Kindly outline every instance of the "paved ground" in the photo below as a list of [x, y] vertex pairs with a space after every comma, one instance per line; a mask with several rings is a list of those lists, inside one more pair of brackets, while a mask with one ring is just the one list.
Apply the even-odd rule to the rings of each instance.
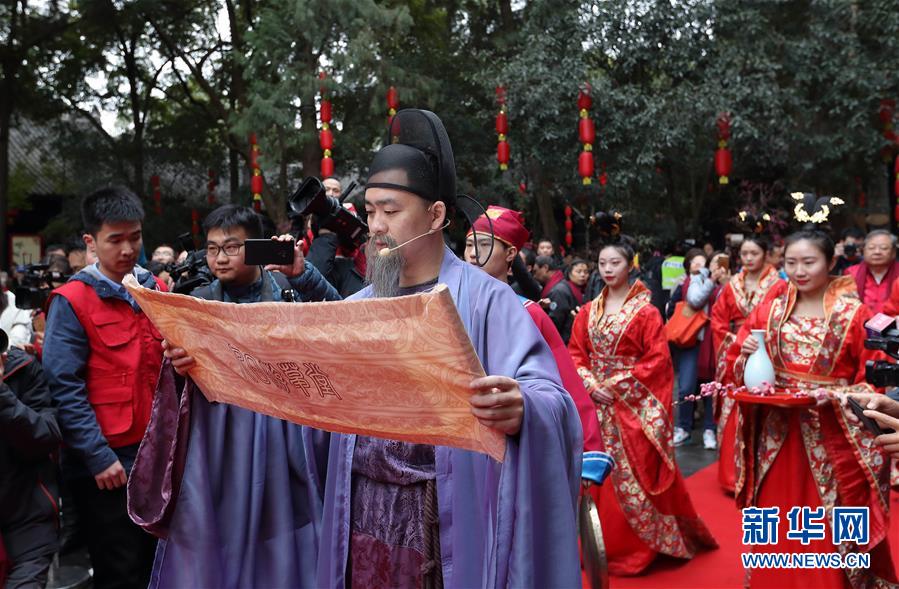
[[697, 430], [693, 432], [691, 440], [685, 444], [676, 448], [676, 459], [682, 473], [685, 477], [689, 476], [716, 461], [718, 456], [717, 450], [707, 450], [703, 448], [702, 441], [702, 430]]

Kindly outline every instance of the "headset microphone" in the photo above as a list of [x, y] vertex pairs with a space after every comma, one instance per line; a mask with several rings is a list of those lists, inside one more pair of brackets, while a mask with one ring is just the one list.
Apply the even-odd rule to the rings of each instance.
[[384, 257], [388, 256], [393, 252], [418, 239], [434, 233], [437, 231], [445, 229], [450, 225], [450, 221], [448, 219], [440, 229], [432, 229], [403, 243], [393, 247], [386, 247], [379, 250], [379, 256]]

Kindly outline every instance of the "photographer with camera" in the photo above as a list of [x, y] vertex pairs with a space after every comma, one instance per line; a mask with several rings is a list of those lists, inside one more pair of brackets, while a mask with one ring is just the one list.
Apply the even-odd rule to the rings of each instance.
[[840, 239], [835, 246], [835, 257], [836, 261], [833, 271], [835, 276], [843, 275], [848, 268], [862, 261], [862, 249], [865, 239], [865, 233], [862, 229], [853, 226], [843, 230], [841, 234]]
[[148, 422], [162, 358], [162, 337], [120, 283], [130, 273], [146, 288], [166, 289], [151, 273], [136, 265], [142, 244], [143, 208], [137, 196], [125, 188], [103, 188], [84, 198], [81, 204], [86, 244], [98, 256], [98, 262], [83, 269], [50, 296], [43, 352], [43, 362], [65, 443], [62, 465], [63, 475], [73, 497], [86, 538], [94, 572], [93, 587], [147, 586], [156, 541], [131, 522], [127, 513], [125, 484]]
[[0, 585], [11, 588], [43, 586], [47, 580], [48, 569], [58, 546], [58, 505], [57, 470], [54, 456], [61, 443], [61, 435], [51, 403], [51, 395], [40, 364], [32, 356], [17, 348], [8, 346], [7, 333], [0, 331], [0, 470], [3, 474], [0, 484], [0, 537], [12, 566], [4, 583], [0, 577]]
[[[845, 396], [840, 400], [843, 407], [848, 407], [851, 398], [857, 401], [863, 410], [863, 415], [875, 421], [880, 428], [884, 431], [874, 439], [875, 443], [882, 447], [885, 452], [890, 454], [892, 458], [899, 459], [899, 401], [889, 395], [873, 393], [854, 393]], [[861, 421], [858, 417], [847, 411], [853, 421], [857, 423]]]
[[[166, 355], [173, 361], [164, 365], [149, 433], [143, 444], [129, 490], [133, 518], [155, 532], [149, 520], [158, 513], [158, 505], [166, 505], [166, 538], [158, 550], [153, 575], [159, 586], [186, 587], [229, 587], [312, 586], [314, 582], [315, 529], [321, 517], [321, 491], [315, 483], [320, 475], [306, 459], [313, 451], [306, 439], [314, 438], [326, 448], [327, 434], [228, 404], [209, 402], [189, 379], [181, 403], [189, 408], [189, 417], [181, 425], [165, 416], [179, 413], [179, 393], [173, 371], [187, 377], [194, 362], [182, 349], [168, 345]], [[241, 304], [272, 302], [340, 300], [339, 294], [304, 257], [300, 245], [289, 236], [274, 238], [268, 244], [259, 242], [263, 229], [259, 215], [247, 207], [224, 205], [211, 212], [204, 221], [206, 261], [215, 278], [211, 283], [190, 293], [197, 298]], [[276, 246], [289, 246], [293, 253], [287, 264], [253, 265], [249, 261], [260, 246]], [[159, 472], [154, 456], [175, 456], [182, 450], [187, 452], [183, 468], [170, 462], [165, 472]], [[171, 476], [171, 487], [182, 490], [167, 499], [153, 482]], [[182, 439], [190, 445], [177, 447]]]
[[[364, 288], [365, 258], [359, 246], [368, 229], [358, 217], [354, 205], [347, 203], [341, 204], [356, 185], [352, 182], [346, 192], [342, 194], [340, 182], [331, 176], [320, 183], [322, 190], [312, 194], [312, 190], [320, 186], [317, 182], [310, 184], [308, 193], [302, 197], [299, 190], [291, 197], [290, 208], [293, 215], [310, 215], [313, 238], [309, 247], [307, 258], [337, 290], [342, 297], [347, 297]], [[353, 231], [358, 232], [354, 237]]]

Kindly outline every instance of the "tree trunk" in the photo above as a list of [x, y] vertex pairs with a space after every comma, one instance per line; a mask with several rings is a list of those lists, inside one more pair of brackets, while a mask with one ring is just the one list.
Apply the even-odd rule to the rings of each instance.
[[535, 190], [535, 197], [537, 205], [539, 220], [542, 234], [537, 236], [533, 236], [535, 241], [542, 238], [548, 238], [558, 245], [558, 227], [554, 215], [552, 198], [549, 186], [544, 186], [544, 180], [541, 166], [539, 162], [532, 160], [530, 173], [528, 175], [532, 180]]

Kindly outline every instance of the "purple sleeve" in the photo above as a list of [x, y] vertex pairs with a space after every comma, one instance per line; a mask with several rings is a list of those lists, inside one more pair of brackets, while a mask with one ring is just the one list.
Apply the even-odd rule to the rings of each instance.
[[190, 431], [190, 397], [194, 388], [192, 381], [188, 380], [179, 398], [174, 370], [169, 360], [164, 360], [154, 397], [150, 421], [128, 480], [128, 511], [132, 520], [151, 534], [165, 539], [179, 492], [184, 470]]

